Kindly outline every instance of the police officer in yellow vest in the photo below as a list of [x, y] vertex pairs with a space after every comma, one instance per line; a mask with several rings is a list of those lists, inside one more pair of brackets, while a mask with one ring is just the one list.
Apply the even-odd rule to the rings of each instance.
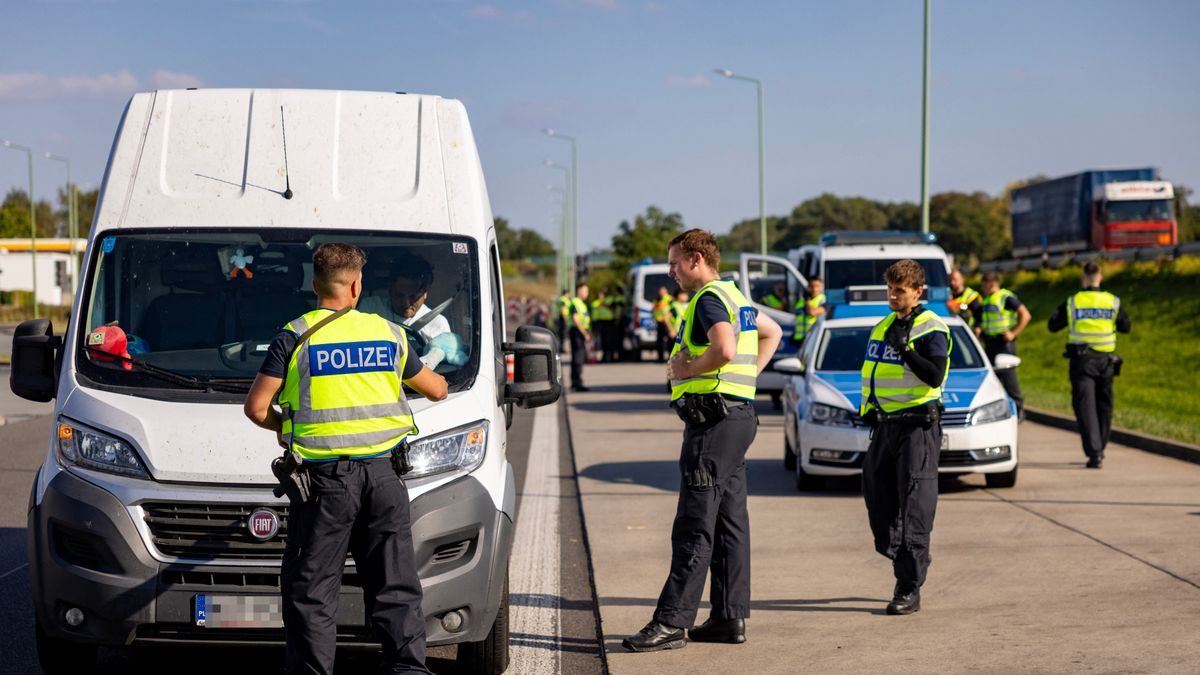
[[925, 580], [930, 560], [930, 538], [937, 502], [938, 463], [942, 436], [941, 419], [941, 388], [947, 376], [952, 342], [948, 327], [931, 311], [918, 304], [926, 280], [922, 266], [913, 260], [901, 260], [889, 267], [884, 274], [891, 313], [872, 329], [862, 369], [862, 391], [861, 416], [872, 426], [871, 441], [863, 464], [863, 490], [876, 551], [892, 560], [896, 582], [893, 597], [886, 609], [888, 614], [905, 615], [920, 610], [920, 589]]
[[559, 352], [562, 353], [569, 341], [569, 331], [571, 322], [570, 318], [572, 299], [570, 292], [565, 287], [555, 303], [558, 311], [557, 321], [559, 341]]
[[949, 277], [949, 285], [952, 298], [945, 303], [948, 310], [961, 318], [974, 328], [979, 322], [977, 318], [982, 312], [982, 297], [980, 293], [971, 288], [966, 286], [964, 276], [959, 268], [954, 268]]
[[571, 391], [585, 392], [590, 390], [583, 383], [583, 370], [587, 360], [588, 342], [592, 339], [591, 324], [591, 317], [587, 301], [589, 296], [589, 287], [585, 282], [577, 285], [576, 296], [572, 298], [569, 310], [569, 333], [571, 349]]
[[1115, 351], [1118, 332], [1130, 333], [1131, 320], [1117, 296], [1101, 290], [1102, 272], [1098, 263], [1090, 262], [1084, 266], [1082, 278], [1083, 289], [1059, 306], [1047, 323], [1051, 333], [1069, 329], [1065, 355], [1069, 360], [1069, 374], [1072, 390], [1072, 403], [1089, 468], [1100, 469], [1110, 433], [1113, 408], [1113, 377], [1119, 373], [1121, 360]]
[[804, 295], [797, 304], [794, 329], [792, 336], [793, 343], [800, 345], [812, 330], [818, 318], [826, 313], [825, 305], [826, 297], [823, 291], [823, 282], [821, 278], [815, 277], [809, 280], [809, 285]]
[[671, 301], [671, 296], [667, 288], [663, 286], [658, 289], [658, 296], [652, 308], [652, 316], [656, 324], [656, 335], [655, 346], [657, 362], [665, 362], [667, 353], [671, 348], [670, 333], [667, 322], [669, 309]]
[[365, 591], [369, 619], [383, 644], [382, 671], [429, 673], [425, 666], [425, 624], [421, 609], [422, 591], [413, 549], [408, 494], [393, 460], [403, 457], [405, 439], [417, 430], [401, 383], [427, 398], [441, 401], [447, 394], [447, 383], [410, 354], [404, 329], [376, 315], [354, 310], [361, 296], [365, 255], [357, 246], [327, 242], [313, 254], [313, 289], [318, 297], [318, 308], [292, 321], [276, 337], [244, 403], [245, 414], [257, 425], [277, 433], [281, 444], [304, 460], [298, 469], [311, 486], [307, 499], [292, 491], [281, 582], [288, 673], [332, 673], [336, 648], [335, 610], [347, 551], [352, 554]]
[[667, 316], [669, 333], [672, 342], [677, 342], [678, 335], [688, 306], [689, 295], [687, 291], [681, 288], [677, 292], [669, 307]]
[[[672, 406], [685, 422], [680, 461], [682, 482], [672, 533], [671, 568], [651, 621], [637, 634], [624, 639], [623, 646], [632, 651], [654, 651], [683, 647], [687, 641], [738, 643], [745, 642], [745, 620], [750, 610], [750, 546], [747, 504], [745, 454], [756, 434], [757, 416], [753, 407], [756, 378], [772, 357], [783, 332], [766, 314], [759, 314], [733, 283], [719, 280], [718, 270], [720, 256], [714, 236], [708, 232], [693, 228], [671, 240], [668, 255], [669, 273], [683, 289], [693, 292], [667, 369], [672, 387]], [[712, 613], [707, 622], [693, 628], [710, 568]]]
[[597, 293], [597, 297], [589, 302], [592, 322], [592, 332], [597, 336], [600, 348], [601, 361], [606, 362], [610, 360], [612, 332], [611, 328], [613, 321], [612, 303], [606, 289], [600, 289]]
[[[1016, 339], [1032, 319], [1030, 312], [1014, 293], [1000, 287], [1000, 275], [994, 272], [988, 272], [983, 275], [981, 283], [982, 295], [979, 322], [975, 329], [982, 339], [987, 356], [994, 364], [996, 355], [1004, 353], [1016, 355]], [[1015, 367], [994, 372], [1017, 407], [1019, 419], [1024, 420], [1023, 399]]]

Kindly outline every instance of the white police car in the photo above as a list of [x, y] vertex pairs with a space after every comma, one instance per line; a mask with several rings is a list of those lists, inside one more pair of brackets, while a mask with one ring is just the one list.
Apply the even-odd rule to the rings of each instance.
[[[861, 401], [861, 366], [871, 331], [880, 316], [820, 320], [800, 355], [776, 362], [776, 370], [793, 373], [784, 388], [784, 466], [795, 472], [798, 489], [819, 489], [825, 476], [846, 476], [860, 474], [871, 433], [857, 412]], [[1017, 481], [1018, 439], [1015, 406], [1002, 387], [975, 336], [959, 318], [941, 317], [950, 329], [953, 342], [948, 379], [943, 388], [943, 441], [938, 470], [944, 474], [983, 473], [988, 487], [1013, 487]], [[1002, 354], [998, 367], [1016, 367], [1021, 359]]]

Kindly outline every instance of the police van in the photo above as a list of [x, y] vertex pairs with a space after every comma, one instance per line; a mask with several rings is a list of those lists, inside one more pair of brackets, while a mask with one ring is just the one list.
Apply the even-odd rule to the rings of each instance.
[[[60, 340], [46, 318], [21, 323], [14, 337], [11, 389], [28, 400], [55, 401], [55, 424], [29, 500], [28, 549], [39, 658], [50, 672], [87, 672], [98, 645], [213, 644], [244, 645], [283, 644], [279, 600], [281, 558], [288, 530], [288, 502], [274, 496], [270, 462], [280, 452], [273, 435], [250, 425], [241, 412], [246, 393], [279, 327], [313, 308], [311, 252], [323, 242], [352, 242], [368, 254], [359, 311], [374, 311], [394, 321], [398, 308], [388, 292], [398, 277], [424, 276], [425, 310], [408, 330], [411, 351], [448, 381], [450, 395], [436, 404], [408, 391], [419, 432], [411, 438], [412, 472], [405, 477], [412, 501], [412, 527], [429, 645], [455, 644], [466, 672], [500, 673], [508, 665], [507, 572], [515, 512], [514, 472], [506, 457], [506, 430], [512, 407], [552, 404], [562, 390], [554, 340], [543, 328], [523, 327], [506, 343], [500, 264], [490, 203], [466, 112], [460, 102], [427, 95], [338, 91], [268, 90], [178, 90], [136, 94], [124, 110], [108, 163], [69, 322]], [[366, 618], [361, 579], [348, 557], [336, 619], [339, 645], [368, 646], [376, 642]], [[325, 352], [328, 367], [354, 369], [391, 356], [376, 350]], [[515, 378], [506, 382], [506, 355], [514, 355]]]
[[668, 275], [668, 265], [664, 263], [654, 263], [648, 259], [630, 268], [626, 278], [626, 305], [628, 313], [626, 328], [626, 341], [634, 360], [641, 360], [641, 350], [651, 350], [655, 348], [657, 337], [657, 326], [653, 316], [653, 307], [659, 296], [659, 290], [665, 287], [673, 299], [680, 286]]

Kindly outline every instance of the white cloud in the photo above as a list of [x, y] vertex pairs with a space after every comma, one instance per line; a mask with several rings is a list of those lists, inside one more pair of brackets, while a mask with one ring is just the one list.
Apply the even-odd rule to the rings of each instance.
[[0, 73], [0, 101], [31, 101], [57, 99], [96, 100], [123, 99], [138, 88], [138, 79], [126, 69], [115, 73], [104, 73], [93, 75], [72, 75], [52, 77], [42, 73], [19, 72], [15, 73]]
[[709, 80], [703, 75], [698, 74], [690, 76], [674, 75], [669, 77], [667, 81], [668, 85], [672, 87], [683, 88], [700, 88], [709, 86]]
[[150, 86], [155, 89], [176, 89], [201, 88], [206, 86], [204, 81], [199, 77], [195, 75], [187, 73], [178, 73], [160, 69], [154, 71], [150, 77]]
[[500, 18], [501, 12], [495, 5], [485, 4], [473, 7], [467, 11], [467, 16], [478, 18]]

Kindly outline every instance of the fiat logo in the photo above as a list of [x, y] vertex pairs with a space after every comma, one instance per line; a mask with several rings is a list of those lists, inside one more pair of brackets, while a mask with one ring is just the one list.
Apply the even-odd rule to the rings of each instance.
[[249, 515], [247, 522], [247, 526], [251, 536], [260, 541], [267, 541], [274, 537], [279, 531], [280, 523], [278, 514], [272, 510], [267, 508], [258, 508]]

